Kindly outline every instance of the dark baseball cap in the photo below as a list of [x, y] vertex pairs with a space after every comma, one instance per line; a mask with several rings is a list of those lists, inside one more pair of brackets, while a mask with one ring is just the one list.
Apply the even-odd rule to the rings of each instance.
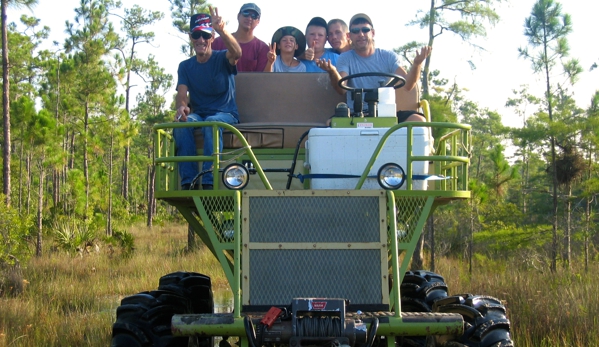
[[321, 17], [315, 17], [311, 19], [307, 26], [308, 27], [313, 26], [317, 26], [325, 28], [327, 30], [328, 30], [328, 26], [326, 20]]
[[198, 31], [203, 31], [208, 33], [212, 33], [214, 29], [212, 28], [211, 17], [209, 14], [201, 13], [199, 14], [195, 14], [191, 17], [190, 24], [190, 33]]
[[246, 3], [245, 5], [244, 3], [240, 9], [239, 13], [246, 11], [251, 11], [249, 10], [255, 11], [260, 17], [261, 15], [261, 11], [259, 7], [254, 3]]

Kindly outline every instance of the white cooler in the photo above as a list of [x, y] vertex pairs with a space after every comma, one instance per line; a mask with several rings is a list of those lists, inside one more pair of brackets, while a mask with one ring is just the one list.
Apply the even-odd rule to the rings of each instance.
[[[389, 128], [315, 128], [310, 130], [306, 147], [310, 174], [340, 174], [360, 176], [368, 163], [380, 140]], [[384, 164], [392, 162], [398, 164], [407, 172], [407, 128], [401, 128], [393, 133], [387, 140], [368, 175], [375, 177], [380, 167]], [[311, 189], [354, 189], [360, 178], [312, 178], [311, 182]], [[429, 128], [416, 126], [413, 130], [413, 142], [412, 155], [422, 156], [430, 154], [431, 144], [431, 138], [429, 134]], [[419, 161], [412, 164], [412, 175], [428, 175], [428, 162]], [[367, 178], [361, 189], [382, 189], [375, 178]], [[426, 181], [420, 180], [413, 180], [413, 190], [426, 190]], [[400, 189], [406, 189], [406, 182]]]

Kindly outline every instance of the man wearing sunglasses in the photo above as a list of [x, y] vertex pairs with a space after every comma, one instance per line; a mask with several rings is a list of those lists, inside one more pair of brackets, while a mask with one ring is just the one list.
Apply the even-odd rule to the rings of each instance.
[[[237, 73], [236, 65], [242, 54], [241, 48], [235, 39], [225, 28], [225, 22], [218, 14], [217, 8], [209, 7], [210, 15], [203, 13], [192, 15], [190, 22], [190, 30], [189, 34], [196, 56], [179, 63], [176, 102], [176, 121], [187, 122], [217, 121], [237, 125], [239, 116], [235, 98], [235, 82], [234, 77]], [[175, 138], [177, 156], [197, 156], [193, 126], [184, 128], [175, 128], [173, 134]], [[197, 162], [180, 162], [179, 169], [182, 189], [198, 189], [199, 185], [193, 181], [199, 173]], [[204, 146], [204, 155], [209, 156], [214, 152], [212, 131], [212, 127], [202, 127]], [[213, 172], [208, 172], [211, 168], [213, 162], [204, 162], [202, 169], [202, 185], [204, 189], [212, 189], [213, 183]], [[218, 33], [224, 42], [226, 50], [212, 51], [211, 44], [214, 39], [214, 32]], [[219, 128], [220, 142], [220, 152], [222, 148], [222, 130]]]
[[[407, 80], [404, 88], [409, 91], [415, 87], [419, 79], [422, 64], [431, 51], [431, 47], [427, 46], [422, 48], [417, 54], [411, 68], [408, 73], [401, 67], [399, 56], [392, 51], [376, 48], [374, 42], [375, 30], [369, 15], [360, 13], [353, 16], [350, 21], [349, 34], [353, 49], [340, 55], [335, 65], [323, 60], [318, 61], [319, 66], [328, 72], [333, 86], [342, 96], [346, 91], [338, 86], [339, 80], [346, 76], [360, 73], [373, 72], [380, 72], [393, 73], [403, 77]], [[349, 81], [352, 88], [377, 88], [382, 77], [361, 77]], [[405, 111], [399, 110], [397, 113], [398, 121], [425, 121], [425, 117], [414, 111]], [[348, 92], [347, 97], [348, 106], [353, 110], [353, 100]], [[363, 109], [367, 111], [367, 104], [363, 104]]]
[[[241, 7], [237, 17], [238, 21], [238, 26], [237, 31], [233, 32], [232, 34], [239, 44], [243, 52], [242, 56], [237, 65], [238, 72], [262, 72], [267, 64], [267, 55], [269, 51], [269, 47], [266, 43], [254, 36], [254, 30], [260, 22], [261, 12], [260, 8], [255, 3], [246, 3]], [[222, 39], [218, 36], [212, 44], [212, 49], [217, 50], [224, 50], [226, 48]]]

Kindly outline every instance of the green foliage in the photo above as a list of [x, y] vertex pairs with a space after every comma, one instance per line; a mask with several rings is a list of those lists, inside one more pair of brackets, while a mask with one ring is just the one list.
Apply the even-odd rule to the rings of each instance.
[[53, 223], [51, 235], [53, 238], [54, 243], [57, 248], [73, 255], [83, 250], [88, 245], [93, 244], [97, 237], [97, 233], [95, 229], [84, 222], [73, 219], [68, 220], [63, 218], [57, 220]]
[[548, 224], [544, 226], [540, 225], [539, 226], [521, 227], [511, 227], [489, 231], [478, 232], [474, 234], [474, 241], [479, 252], [483, 252], [489, 256], [498, 257], [504, 257], [518, 250], [528, 250], [532, 251], [541, 248], [551, 243], [551, 228]]
[[[503, 0], [465, 0], [461, 1], [449, 0], [439, 0], [437, 1], [430, 1], [430, 6], [425, 10], [419, 10], [416, 19], [408, 23], [408, 25], [417, 25], [422, 29], [426, 29], [429, 33], [427, 45], [433, 47], [435, 39], [445, 32], [453, 33], [462, 40], [467, 42], [472, 38], [480, 36], [486, 36], [485, 24], [495, 25], [499, 20], [499, 17], [495, 10], [495, 4], [501, 3]], [[429, 79], [431, 56], [427, 57], [423, 71], [423, 95], [428, 96], [430, 93], [430, 81]]]
[[29, 245], [33, 238], [33, 224], [31, 219], [27, 216], [20, 216], [16, 209], [6, 206], [4, 196], [0, 193], [0, 269], [6, 266], [16, 266], [25, 261], [31, 256]]
[[130, 257], [133, 253], [135, 249], [135, 239], [134, 235], [126, 231], [122, 230], [113, 230], [112, 236], [106, 237], [104, 238], [104, 242], [109, 243], [107, 244], [114, 245], [120, 247], [122, 255], [126, 257]]

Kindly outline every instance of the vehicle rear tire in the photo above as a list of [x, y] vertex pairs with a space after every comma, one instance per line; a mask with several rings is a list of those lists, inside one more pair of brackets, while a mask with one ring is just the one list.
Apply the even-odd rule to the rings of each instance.
[[510, 323], [506, 315], [506, 311], [505, 307], [500, 300], [489, 296], [465, 294], [451, 296], [437, 301], [433, 305], [433, 311], [443, 313], [458, 313], [462, 315], [464, 319], [464, 331], [463, 335], [458, 337], [452, 336], [440, 336], [436, 339], [438, 346], [459, 347], [513, 347], [513, 342], [510, 336]]
[[401, 307], [403, 312], [432, 312], [432, 306], [437, 300], [448, 297], [448, 288], [444, 280], [443, 276], [429, 271], [419, 270], [417, 271], [408, 271], [405, 275], [400, 287], [401, 299]]
[[113, 326], [111, 347], [123, 347], [127, 346], [134, 347], [188, 347], [189, 337], [173, 337], [171, 331], [171, 319], [174, 314], [182, 314], [191, 312], [191, 306], [188, 300], [169, 291], [152, 291], [137, 294], [123, 299], [117, 310], [117, 318]]
[[[421, 270], [415, 271], [408, 271], [405, 275], [400, 287], [401, 301], [401, 306], [402, 312], [432, 312], [432, 306], [438, 300], [448, 297], [448, 289], [443, 276], [429, 271]], [[431, 345], [431, 338], [423, 336], [405, 336], [397, 339], [396, 344], [403, 347], [423, 347]]]
[[213, 293], [211, 287], [211, 281], [210, 277], [199, 273], [191, 272], [176, 272], [162, 276], [159, 281], [159, 290], [166, 290], [171, 291], [186, 298], [191, 302], [192, 308], [192, 313], [214, 313], [214, 308]]
[[172, 316], [176, 314], [201, 313], [212, 313], [214, 309], [213, 297], [210, 277], [201, 274], [190, 272], [176, 272], [164, 276], [160, 278], [158, 291], [143, 292], [123, 299], [117, 310], [117, 319], [113, 326], [112, 347], [123, 347], [127, 346], [138, 347], [187, 347], [191, 346], [212, 347], [213, 338], [179, 337], [172, 336], [171, 327]]
[[[191, 313], [195, 314], [204, 313], [214, 313], [214, 303], [210, 277], [199, 273], [191, 272], [184, 272], [180, 271], [162, 276], [159, 281], [159, 290], [163, 290], [170, 291], [187, 299], [191, 305]], [[190, 337], [190, 346], [199, 347], [210, 347], [214, 346], [214, 337]]]

